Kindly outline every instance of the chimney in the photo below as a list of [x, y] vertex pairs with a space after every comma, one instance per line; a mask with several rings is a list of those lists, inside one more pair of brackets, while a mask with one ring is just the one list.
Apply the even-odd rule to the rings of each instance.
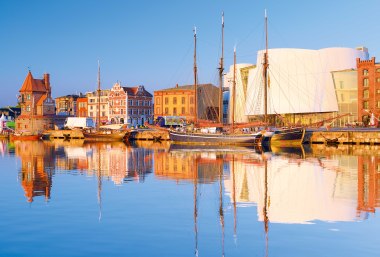
[[44, 83], [47, 91], [49, 92], [51, 91], [50, 86], [50, 75], [47, 73], [45, 73], [44, 76]]

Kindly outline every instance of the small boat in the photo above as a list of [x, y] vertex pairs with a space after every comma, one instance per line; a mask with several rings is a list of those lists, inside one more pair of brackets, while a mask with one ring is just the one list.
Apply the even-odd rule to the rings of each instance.
[[39, 140], [41, 138], [41, 134], [28, 132], [16, 132], [12, 134], [11, 133], [9, 137], [11, 141], [21, 140], [26, 141], [30, 141]]
[[130, 132], [129, 130], [122, 129], [118, 130], [114, 129], [100, 128], [99, 130], [93, 129], [86, 129], [82, 131], [84, 138], [85, 141], [121, 141], [125, 140], [129, 138]]

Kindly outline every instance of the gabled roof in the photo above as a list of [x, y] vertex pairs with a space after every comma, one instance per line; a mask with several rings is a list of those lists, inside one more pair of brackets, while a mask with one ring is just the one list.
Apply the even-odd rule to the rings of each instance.
[[38, 79], [34, 79], [30, 71], [29, 71], [23, 84], [19, 92], [45, 92], [47, 91], [43, 80]]
[[[143, 96], [152, 97], [152, 94], [145, 90], [144, 86], [138, 86], [134, 87], [122, 87], [127, 94], [127, 95], [132, 96], [136, 96], [138, 95]], [[139, 90], [140, 89], [142, 90]]]

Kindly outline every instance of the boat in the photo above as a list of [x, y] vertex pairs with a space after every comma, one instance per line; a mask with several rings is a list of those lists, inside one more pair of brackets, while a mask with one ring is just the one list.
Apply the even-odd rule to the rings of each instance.
[[[256, 144], [257, 140], [257, 135], [249, 131], [243, 132], [241, 128], [247, 127], [247, 124], [242, 125], [234, 124], [234, 108], [232, 108], [232, 124], [222, 124], [222, 84], [223, 78], [222, 78], [224, 69], [223, 64], [223, 55], [224, 15], [222, 15], [222, 56], [220, 61], [219, 74], [220, 81], [219, 92], [219, 108], [218, 123], [211, 121], [202, 121], [198, 120], [197, 87], [197, 75], [196, 52], [196, 48], [197, 38], [196, 29], [194, 29], [194, 81], [195, 103], [195, 121], [194, 126], [186, 126], [181, 128], [171, 129], [169, 131], [169, 137], [171, 141], [176, 142], [185, 143], [208, 144]], [[234, 71], [236, 68], [236, 47], [234, 50]], [[233, 86], [236, 85], [235, 73], [234, 78]], [[233, 97], [235, 97], [235, 91], [233, 88]]]
[[12, 134], [9, 135], [10, 140], [13, 141], [19, 140], [30, 141], [38, 140], [40, 139], [42, 135], [38, 133], [32, 133], [27, 131], [25, 132], [16, 132]]
[[82, 131], [84, 138], [85, 141], [121, 141], [125, 140], [129, 138], [130, 132], [129, 130], [123, 129], [118, 130], [114, 129], [98, 128], [100, 129], [86, 129]]
[[100, 84], [100, 65], [98, 61], [98, 86], [97, 90], [98, 100], [98, 106], [97, 117], [96, 128], [86, 128], [82, 130], [83, 135], [85, 141], [122, 141], [129, 138], [130, 132], [127, 128], [125, 124], [116, 124], [117, 128], [113, 127], [116, 125], [110, 126], [100, 126], [100, 97], [101, 93]]

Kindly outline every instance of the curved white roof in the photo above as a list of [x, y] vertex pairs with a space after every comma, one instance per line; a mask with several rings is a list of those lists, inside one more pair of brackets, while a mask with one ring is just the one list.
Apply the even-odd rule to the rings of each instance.
[[[356, 69], [356, 58], [368, 59], [368, 52], [349, 48], [327, 48], [318, 50], [298, 49], [268, 49], [269, 69], [268, 110], [268, 114], [283, 113], [298, 113], [329, 112], [338, 111], [338, 107], [333, 80], [331, 72], [340, 70], [351, 69]], [[264, 104], [263, 73], [262, 64], [265, 50], [260, 50], [257, 56], [257, 67], [249, 72], [249, 78], [245, 111], [245, 115], [260, 115], [264, 114]]]

